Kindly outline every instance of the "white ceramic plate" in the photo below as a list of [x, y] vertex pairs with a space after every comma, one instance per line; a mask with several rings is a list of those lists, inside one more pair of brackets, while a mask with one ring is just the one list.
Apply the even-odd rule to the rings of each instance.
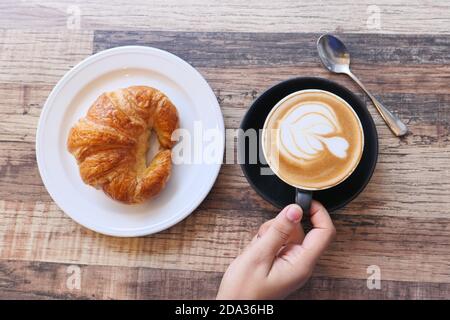
[[[147, 235], [163, 230], [177, 223], [189, 215], [204, 199], [212, 187], [217, 177], [223, 157], [224, 145], [224, 130], [223, 117], [215, 95], [203, 77], [189, 64], [173, 54], [154, 48], [134, 46], [126, 46], [104, 51], [87, 58], [72, 69], [58, 82], [45, 103], [38, 125], [36, 140], [36, 156], [41, 177], [52, 198], [63, 211], [80, 224], [95, 231], [109, 235], [127, 237]], [[80, 177], [75, 159], [67, 150], [66, 143], [69, 130], [86, 112], [97, 96], [106, 91], [138, 84], [152, 86], [164, 92], [177, 107], [180, 118], [180, 127], [193, 133], [195, 122], [200, 123], [204, 129], [216, 129], [220, 134], [215, 161], [174, 165], [171, 177], [165, 188], [159, 195], [140, 205], [125, 205], [111, 199], [101, 191], [84, 184]]]

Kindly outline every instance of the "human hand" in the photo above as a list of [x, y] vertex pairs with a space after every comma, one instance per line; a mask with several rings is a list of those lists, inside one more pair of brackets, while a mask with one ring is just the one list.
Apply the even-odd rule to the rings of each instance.
[[302, 216], [302, 209], [297, 205], [293, 204], [286, 207], [273, 219], [268, 221], [261, 226], [258, 233], [242, 253], [230, 265], [224, 275], [218, 292], [217, 299], [278, 299], [286, 297], [290, 293], [304, 285], [311, 275], [316, 262], [334, 238], [336, 231], [328, 212], [319, 202], [313, 201], [311, 207], [311, 221], [313, 228], [306, 236], [300, 223]]

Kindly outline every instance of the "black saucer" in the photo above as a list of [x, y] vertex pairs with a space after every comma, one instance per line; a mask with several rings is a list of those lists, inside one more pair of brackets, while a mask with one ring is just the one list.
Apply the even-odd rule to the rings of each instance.
[[[378, 137], [376, 128], [372, 118], [363, 102], [347, 89], [336, 83], [326, 79], [311, 77], [300, 77], [284, 81], [270, 88], [255, 100], [243, 118], [240, 128], [245, 130], [254, 128], [257, 132], [263, 127], [267, 115], [277, 102], [286, 96], [294, 92], [305, 89], [319, 89], [331, 92], [346, 100], [353, 108], [357, 114], [363, 126], [365, 141], [363, 154], [360, 163], [350, 177], [340, 184], [330, 189], [314, 192], [313, 198], [319, 201], [331, 212], [344, 206], [356, 197], [367, 185], [372, 175], [376, 165], [378, 153]], [[260, 141], [260, 135], [258, 135], [258, 160], [256, 164], [249, 164], [248, 141], [239, 137], [238, 141], [240, 155], [246, 158], [241, 167], [247, 179], [251, 185], [263, 198], [279, 208], [283, 207], [294, 202], [295, 196], [295, 189], [284, 182], [274, 175], [260, 175], [260, 169], [268, 166], [260, 162], [263, 157]]]

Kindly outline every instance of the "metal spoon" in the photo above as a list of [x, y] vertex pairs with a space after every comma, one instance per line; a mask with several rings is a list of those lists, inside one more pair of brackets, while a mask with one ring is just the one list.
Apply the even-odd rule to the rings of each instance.
[[320, 37], [317, 42], [317, 47], [320, 58], [324, 66], [330, 71], [336, 73], [342, 73], [347, 75], [355, 81], [366, 93], [369, 96], [376, 108], [391, 130], [396, 136], [404, 136], [408, 131], [406, 125], [395, 115], [391, 112], [369, 92], [354, 74], [350, 70], [350, 56], [348, 51], [343, 42], [342, 42], [337, 38], [329, 34], [325, 34]]

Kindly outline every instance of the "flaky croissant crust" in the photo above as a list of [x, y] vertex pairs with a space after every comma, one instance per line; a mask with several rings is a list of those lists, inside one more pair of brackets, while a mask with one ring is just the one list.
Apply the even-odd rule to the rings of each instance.
[[[179, 120], [177, 110], [170, 100], [161, 92], [154, 88], [143, 86], [134, 86], [101, 94], [89, 109], [86, 116], [78, 121], [70, 130], [67, 142], [68, 151], [76, 158], [82, 180], [87, 184], [97, 188], [102, 188], [104, 192], [114, 199], [126, 203], [139, 203], [159, 193], [164, 187], [171, 173], [171, 149], [174, 143], [171, 139], [172, 134], [179, 126]], [[149, 137], [152, 130], [156, 133], [161, 148], [147, 167], [146, 156], [149, 146]]]

